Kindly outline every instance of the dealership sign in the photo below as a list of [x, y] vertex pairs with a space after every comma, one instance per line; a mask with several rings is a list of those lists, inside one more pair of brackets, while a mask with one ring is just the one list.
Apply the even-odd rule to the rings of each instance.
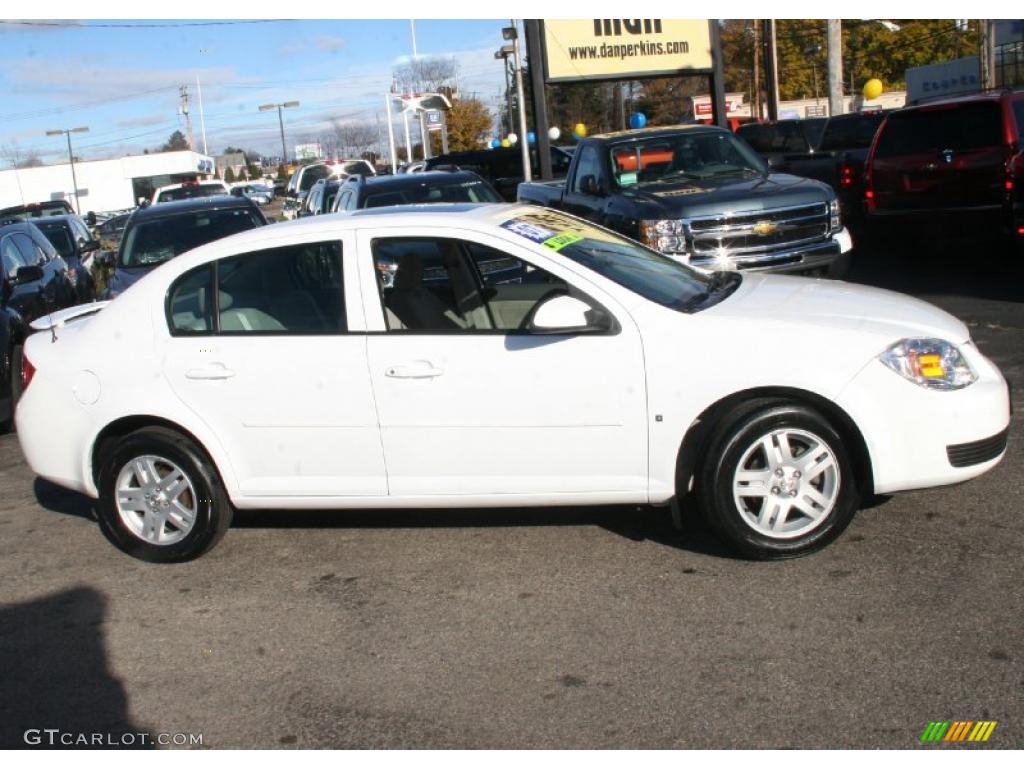
[[545, 54], [545, 73], [549, 83], [585, 80], [605, 80], [673, 75], [710, 73], [712, 69], [711, 32], [708, 20], [652, 19], [580, 19], [576, 20], [545, 20], [542, 25]]
[[978, 92], [981, 87], [980, 62], [976, 55], [937, 64], [907, 69], [905, 75], [907, 86], [907, 102], [911, 103], [921, 100]]

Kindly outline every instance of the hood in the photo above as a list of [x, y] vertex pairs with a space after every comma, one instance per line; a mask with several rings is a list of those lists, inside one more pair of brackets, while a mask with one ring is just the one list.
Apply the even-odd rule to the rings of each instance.
[[774, 174], [759, 176], [749, 175], [727, 176], [697, 180], [682, 180], [663, 183], [642, 183], [623, 192], [625, 196], [631, 197], [638, 202], [658, 208], [668, 217], [689, 218], [722, 214], [723, 209], [737, 212], [766, 210], [818, 203], [833, 199], [836, 195], [829, 186], [821, 182], [785, 174]]
[[127, 269], [122, 267], [117, 268], [107, 289], [105, 296], [106, 299], [113, 299], [133, 285], [144, 276], [152, 271], [157, 265]]
[[956, 344], [966, 343], [970, 337], [968, 328], [954, 316], [926, 302], [895, 292], [837, 281], [789, 276], [746, 274], [740, 287], [732, 296], [702, 313], [709, 318], [727, 318], [762, 324], [780, 323], [793, 326], [793, 333], [799, 334], [801, 328], [815, 327], [827, 331], [849, 331], [875, 336], [884, 341], [893, 342], [902, 338], [919, 337], [939, 338]]

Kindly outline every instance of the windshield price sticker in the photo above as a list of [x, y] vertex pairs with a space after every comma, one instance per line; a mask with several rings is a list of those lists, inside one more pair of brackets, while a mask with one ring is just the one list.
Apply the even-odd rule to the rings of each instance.
[[583, 236], [572, 232], [563, 232], [542, 242], [542, 245], [556, 252], [568, 246], [583, 240]]

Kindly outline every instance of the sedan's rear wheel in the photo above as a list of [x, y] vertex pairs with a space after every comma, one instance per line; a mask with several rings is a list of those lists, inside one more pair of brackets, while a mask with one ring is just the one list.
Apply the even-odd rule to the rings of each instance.
[[229, 527], [233, 511], [216, 471], [207, 457], [191, 440], [169, 429], [151, 426], [119, 439], [103, 456], [99, 480], [99, 521], [104, 532], [115, 545], [132, 556], [152, 562], [179, 562], [194, 558], [213, 547]]
[[851, 520], [859, 503], [851, 457], [839, 433], [819, 412], [800, 404], [766, 401], [748, 407], [724, 421], [712, 438], [702, 476], [700, 498], [705, 517], [718, 534], [746, 556], [763, 559], [793, 557], [819, 549], [839, 536]]

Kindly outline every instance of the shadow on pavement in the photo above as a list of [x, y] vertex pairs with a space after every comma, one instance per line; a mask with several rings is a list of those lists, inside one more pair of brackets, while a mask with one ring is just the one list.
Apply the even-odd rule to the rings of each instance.
[[[152, 744], [140, 745], [146, 731], [129, 719], [125, 688], [108, 670], [102, 631], [106, 610], [106, 598], [92, 588], [78, 587], [30, 602], [0, 607], [0, 748], [108, 748], [117, 747], [149, 748]], [[103, 744], [93, 744], [93, 734], [102, 734]], [[38, 744], [26, 742], [26, 731], [31, 731], [28, 738], [40, 740]], [[59, 729], [60, 734], [47, 734], [44, 729]], [[86, 741], [75, 741], [79, 734], [86, 734]]]
[[33, 490], [37, 501], [44, 509], [72, 516], [95, 520], [94, 500], [82, 494], [64, 488], [44, 479], [37, 477], [34, 482]]

